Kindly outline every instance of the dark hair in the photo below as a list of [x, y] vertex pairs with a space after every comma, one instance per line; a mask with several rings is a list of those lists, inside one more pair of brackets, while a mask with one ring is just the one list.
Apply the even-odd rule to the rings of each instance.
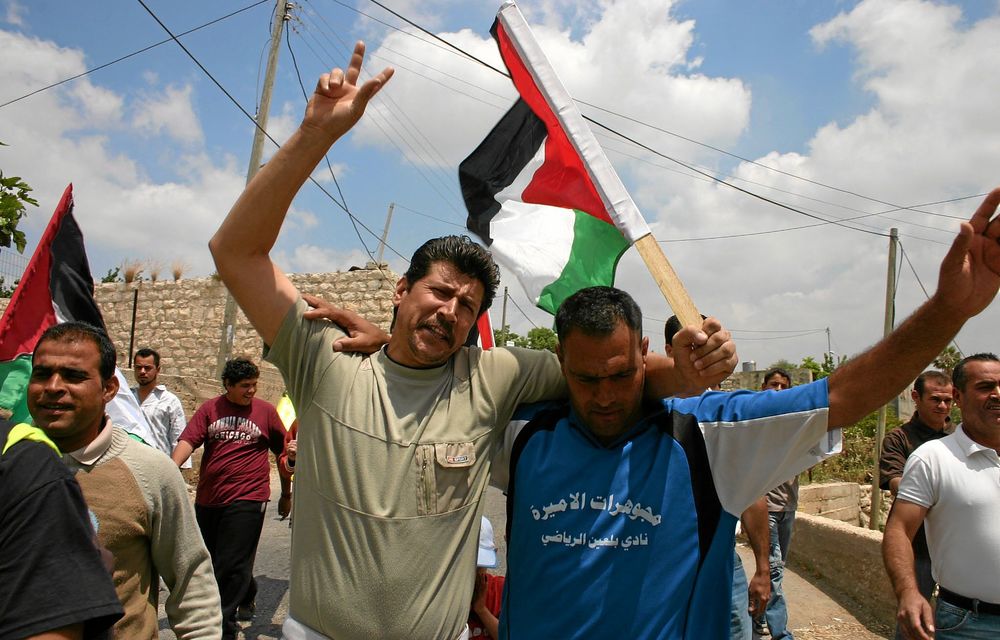
[[596, 286], [582, 289], [563, 301], [558, 310], [555, 321], [557, 334], [560, 340], [564, 340], [570, 331], [575, 328], [593, 336], [602, 336], [611, 334], [621, 321], [630, 329], [641, 334], [641, 310], [629, 294], [617, 288], [604, 286]]
[[773, 376], [779, 375], [785, 378], [791, 385], [792, 379], [789, 373], [784, 369], [780, 367], [775, 367], [768, 370], [764, 375], [762, 383], [764, 386]]
[[250, 379], [255, 379], [259, 377], [259, 370], [257, 366], [247, 358], [242, 357], [238, 357], [227, 361], [223, 369], [221, 376], [224, 385], [234, 385], [243, 380]]
[[[115, 373], [117, 354], [114, 346], [103, 329], [87, 323], [75, 321], [68, 321], [49, 327], [41, 336], [36, 344], [35, 351], [44, 341], [69, 342], [83, 340], [90, 341], [97, 347], [100, 357], [99, 372], [102, 382], [114, 377]], [[31, 361], [34, 365], [34, 356]]]
[[932, 380], [944, 385], [951, 385], [952, 382], [948, 375], [941, 371], [935, 370], [927, 370], [920, 374], [916, 379], [914, 383], [914, 389], [920, 397], [922, 397], [925, 389], [925, 382], [928, 380]]
[[433, 239], [426, 242], [416, 250], [411, 259], [409, 267], [404, 275], [409, 287], [429, 273], [432, 264], [436, 262], [448, 262], [465, 275], [476, 278], [482, 283], [484, 291], [479, 313], [490, 308], [500, 283], [499, 270], [489, 252], [467, 236], [452, 235]]
[[[676, 334], [683, 328], [680, 321], [676, 315], [672, 315], [665, 323], [664, 331], [665, 345], [672, 348], [672, 341]], [[701, 316], [703, 320], [707, 318], [703, 313]]]
[[952, 375], [952, 382], [956, 389], [964, 392], [967, 381], [965, 369], [966, 365], [971, 361], [992, 362], [1000, 362], [1000, 359], [995, 354], [988, 352], [984, 352], [969, 356], [963, 359], [954, 367]]
[[145, 347], [141, 348], [136, 352], [134, 357], [141, 357], [146, 358], [152, 356], [154, 361], [154, 366], [158, 368], [160, 365], [160, 356], [158, 352], [151, 348]]

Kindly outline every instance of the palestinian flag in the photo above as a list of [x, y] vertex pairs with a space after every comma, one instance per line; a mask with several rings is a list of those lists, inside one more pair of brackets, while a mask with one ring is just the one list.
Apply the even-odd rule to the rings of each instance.
[[[72, 185], [68, 185], [0, 321], [0, 415], [10, 414], [12, 423], [32, 422], [27, 410], [26, 392], [31, 370], [31, 355], [39, 338], [46, 329], [57, 323], [72, 320], [86, 322], [106, 330], [101, 313], [94, 299], [94, 286], [85, 251], [81, 231], [72, 214], [73, 206]], [[151, 441], [149, 427], [124, 377], [117, 368], [115, 373], [119, 380], [119, 393], [106, 409], [113, 422], [147, 442]]]
[[565, 91], [516, 7], [509, 2], [502, 7], [492, 31], [520, 98], [478, 147], [459, 166], [459, 177], [468, 212], [467, 227], [485, 242], [499, 262], [514, 272], [536, 305], [554, 314], [563, 300], [585, 286], [613, 284], [617, 263], [629, 245], [650, 231], [569, 94]]

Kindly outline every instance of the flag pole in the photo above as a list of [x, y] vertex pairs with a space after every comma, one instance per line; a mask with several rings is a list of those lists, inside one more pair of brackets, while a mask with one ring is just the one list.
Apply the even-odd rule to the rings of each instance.
[[649, 233], [636, 241], [633, 245], [640, 255], [674, 313], [683, 326], [695, 325], [700, 327], [702, 323], [702, 318], [692, 299], [653, 235]]
[[683, 325], [701, 325], [702, 318], [690, 296], [663, 252], [638, 209], [582, 115], [576, 103], [562, 84], [515, 3], [509, 0], [500, 7], [497, 18], [521, 60], [525, 61], [528, 74], [556, 117], [580, 157], [612, 221], [625, 238], [636, 248], [671, 308]]

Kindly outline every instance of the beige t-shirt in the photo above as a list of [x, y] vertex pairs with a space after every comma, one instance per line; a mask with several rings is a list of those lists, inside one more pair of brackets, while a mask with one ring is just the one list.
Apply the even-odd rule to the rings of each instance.
[[456, 638], [465, 626], [473, 590], [478, 535], [483, 505], [479, 502], [490, 476], [491, 460], [516, 405], [566, 395], [558, 361], [552, 353], [528, 350], [463, 348], [444, 365], [430, 369], [413, 369], [396, 364], [382, 351], [370, 357], [333, 352], [332, 342], [344, 333], [329, 323], [303, 320], [304, 303], [300, 300], [289, 312], [267, 356], [282, 372], [300, 423], [296, 465], [289, 615], [308, 627], [337, 640], [380, 638]]

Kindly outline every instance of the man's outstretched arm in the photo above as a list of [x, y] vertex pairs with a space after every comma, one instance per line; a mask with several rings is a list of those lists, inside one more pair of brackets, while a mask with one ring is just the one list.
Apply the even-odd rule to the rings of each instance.
[[209, 244], [219, 275], [265, 343], [272, 343], [285, 316], [299, 294], [294, 286], [270, 259], [269, 255], [293, 198], [331, 146], [359, 120], [371, 98], [393, 76], [391, 67], [359, 86], [358, 82], [364, 55], [364, 45], [359, 41], [346, 71], [336, 69], [321, 76], [298, 129], [249, 183]]
[[963, 223], [959, 234], [942, 262], [937, 291], [893, 332], [869, 350], [836, 370], [829, 378], [829, 423], [831, 428], [850, 425], [899, 393], [933, 360], [958, 332], [967, 320], [981, 312], [994, 298], [1000, 285], [1000, 222], [992, 217], [1000, 203], [1000, 187], [987, 196], [969, 222]]

